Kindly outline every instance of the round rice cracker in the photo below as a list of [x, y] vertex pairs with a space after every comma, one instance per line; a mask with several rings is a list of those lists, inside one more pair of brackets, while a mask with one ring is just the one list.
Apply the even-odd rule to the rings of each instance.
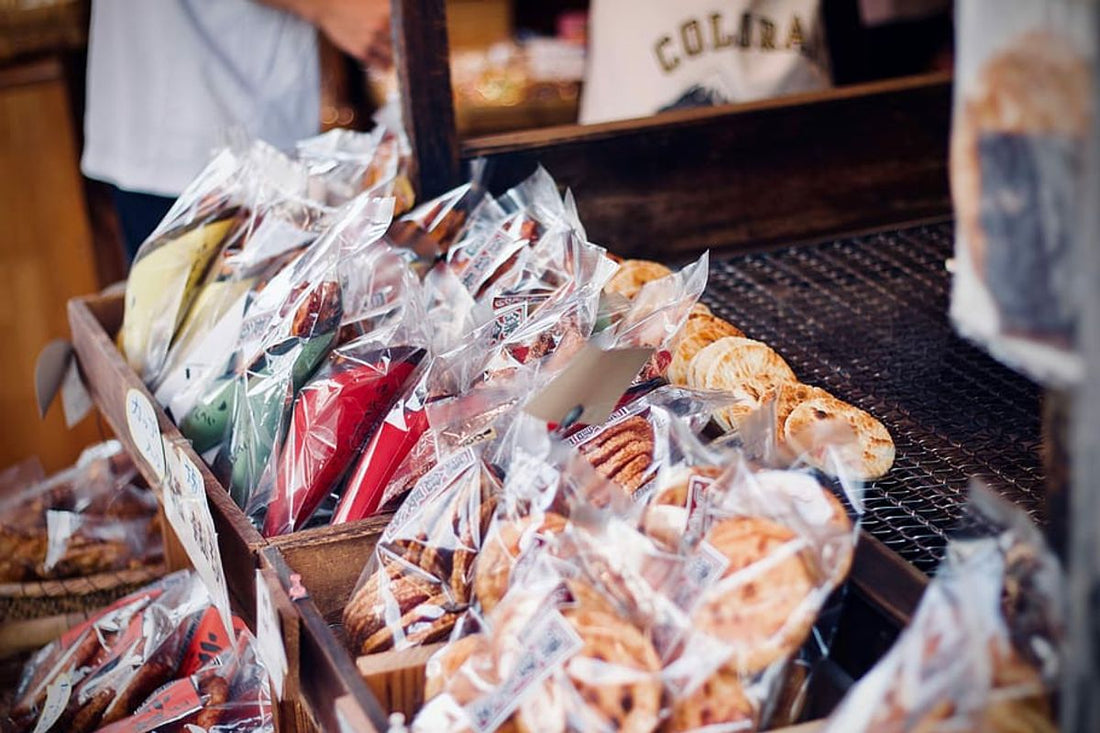
[[533, 544], [542, 542], [540, 538], [562, 532], [569, 521], [559, 514], [549, 512], [543, 515], [533, 515], [519, 520], [503, 521], [498, 523], [496, 531], [487, 538], [477, 558], [474, 569], [474, 592], [484, 612], [488, 613], [497, 605], [508, 589], [512, 569], [521, 553]]
[[758, 708], [746, 694], [737, 671], [727, 667], [722, 667], [691, 692], [674, 700], [667, 730], [671, 733], [694, 731], [708, 726], [742, 724], [745, 730], [756, 730]]
[[693, 312], [683, 327], [673, 350], [673, 356], [667, 372], [668, 381], [678, 385], [687, 385], [689, 364], [694, 356], [705, 347], [721, 338], [729, 336], [744, 337], [743, 333], [733, 325], [715, 316], [698, 314]]
[[[647, 733], [655, 729], [659, 721], [662, 698], [662, 686], [659, 675], [661, 664], [655, 649], [642, 632], [615, 615], [599, 610], [581, 608], [565, 611], [563, 615], [580, 636], [583, 646], [564, 666], [560, 672], [551, 676], [540, 689], [524, 697], [515, 716], [519, 731], [566, 731], [578, 722], [583, 730], [609, 729], [629, 733]], [[602, 672], [607, 672], [608, 681], [601, 681]], [[563, 689], [561, 684], [567, 680], [569, 685]]]
[[633, 299], [639, 293], [646, 283], [671, 275], [672, 271], [666, 266], [656, 262], [645, 260], [625, 260], [604, 287], [605, 292], [620, 294], [629, 299]]
[[764, 518], [736, 517], [717, 522], [707, 534], [707, 541], [729, 561], [720, 581], [704, 596], [691, 613], [694, 628], [728, 645], [731, 651], [728, 666], [742, 674], [753, 674], [796, 651], [808, 635], [815, 619], [816, 609], [807, 603], [815, 590], [813, 578], [800, 553], [789, 551], [788, 544], [799, 541], [796, 534], [787, 528]]
[[988, 59], [957, 109], [957, 123], [954, 127], [950, 147], [950, 180], [959, 228], [964, 235], [977, 273], [984, 278], [987, 242], [982, 224], [982, 181], [980, 143], [983, 137], [991, 133], [1082, 139], [1091, 124], [1091, 77], [1087, 63], [1066, 40], [1045, 32], [1034, 32], [1022, 36], [1004, 51]]
[[717, 340], [700, 350], [691, 361], [688, 370], [688, 387], [704, 389], [734, 391], [743, 383], [754, 382], [772, 386], [787, 382], [797, 383], [797, 377], [787, 363], [767, 344], [743, 337], [727, 336]]
[[802, 454], [810, 464], [825, 471], [829, 471], [829, 445], [834, 446], [837, 458], [854, 477], [861, 480], [872, 480], [885, 475], [892, 467], [895, 457], [895, 445], [885, 426], [868, 413], [836, 398], [819, 396], [803, 401], [789, 413], [783, 425], [783, 440], [790, 449]]
[[689, 363], [686, 386], [697, 389], [713, 390], [731, 393], [737, 399], [734, 404], [716, 411], [715, 419], [726, 431], [735, 429], [747, 417], [760, 408], [773, 389], [784, 383], [797, 383], [797, 377], [789, 366], [777, 353], [764, 343], [745, 338], [730, 336], [715, 341], [698, 352]]

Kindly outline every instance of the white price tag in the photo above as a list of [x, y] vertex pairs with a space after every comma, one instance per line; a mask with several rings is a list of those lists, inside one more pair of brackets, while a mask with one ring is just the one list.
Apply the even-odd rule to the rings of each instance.
[[268, 586], [260, 570], [256, 569], [256, 596], [257, 600], [256, 633], [259, 653], [272, 679], [277, 697], [282, 698], [284, 682], [288, 665], [279, 618]]
[[228, 638], [234, 638], [228, 591], [214, 524], [205, 493], [203, 477], [201, 471], [179, 447], [164, 441], [164, 453], [168, 460], [169, 471], [163, 494], [165, 514], [184, 548], [197, 573], [206, 586], [222, 618]]
[[138, 389], [132, 388], [127, 392], [125, 406], [127, 423], [132, 441], [140, 454], [153, 469], [159, 479], [164, 479], [166, 473], [163, 443], [155, 411], [147, 397]]

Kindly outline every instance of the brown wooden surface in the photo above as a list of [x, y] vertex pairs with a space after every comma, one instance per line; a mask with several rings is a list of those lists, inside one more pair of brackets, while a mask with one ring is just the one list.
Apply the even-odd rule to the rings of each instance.
[[[108, 334], [116, 334], [122, 319], [122, 298], [118, 296], [104, 297], [91, 296], [84, 298], [75, 298], [69, 302], [69, 315], [73, 344], [79, 360], [82, 375], [95, 402], [149, 484], [160, 492], [160, 480], [153, 470], [138, 454], [131, 439], [125, 415], [125, 395], [131, 387], [142, 390], [156, 412], [161, 433], [176, 444], [187, 445], [186, 441], [118, 351]], [[256, 552], [266, 543], [217, 481], [206, 465], [188, 446], [184, 450], [202, 473], [231, 597], [242, 610], [242, 617], [252, 626], [255, 609], [254, 569], [258, 566]]]
[[71, 432], [66, 429], [59, 404], [42, 421], [38, 416], [34, 394], [33, 370], [38, 351], [49, 341], [66, 335], [65, 300], [96, 288], [94, 258], [79, 177], [66, 93], [60, 63], [47, 61], [0, 70], [0, 221], [4, 225], [0, 246], [0, 331], [4, 339], [0, 354], [0, 469], [35, 454], [49, 473], [71, 465], [82, 448], [102, 438], [93, 417], [86, 420]]
[[620, 254], [673, 260], [706, 249], [744, 249], [805, 240], [942, 216], [951, 212], [946, 167], [951, 95], [950, 74], [934, 74], [732, 106], [672, 112], [652, 118], [584, 126], [574, 125], [467, 139], [460, 145], [463, 161], [483, 156], [491, 160], [490, 187], [497, 191], [515, 184], [541, 163], [561, 185], [573, 188], [589, 238]]
[[858, 541], [850, 578], [852, 585], [867, 598], [871, 605], [883, 612], [900, 627], [906, 625], [922, 596], [929, 578], [868, 533], [862, 532]]
[[456, 133], [450, 78], [445, 0], [394, 0], [392, 19], [395, 63], [401, 92], [404, 120], [417, 165], [415, 183], [419, 201], [428, 200], [450, 189], [459, 182]]
[[437, 643], [404, 651], [388, 652], [358, 657], [356, 661], [358, 672], [370, 688], [384, 710], [388, 712], [399, 712], [405, 715], [407, 721], [411, 721], [425, 701], [425, 670], [428, 659], [446, 643]]
[[[350, 656], [333, 634], [313, 597], [307, 596], [293, 601], [298, 614], [301, 633], [297, 666], [302, 699], [309, 715], [323, 732], [341, 730], [335, 700], [344, 699], [343, 705], [352, 707], [376, 729], [382, 731], [387, 730], [386, 717], [369, 689], [360, 677]], [[273, 568], [285, 588], [295, 587], [291, 576], [299, 571], [287, 564], [278, 548], [268, 547], [261, 551], [265, 567]], [[309, 577], [303, 577], [302, 582], [308, 590]], [[292, 666], [296, 662], [287, 658]]]
[[324, 618], [331, 622], [339, 622], [343, 609], [385, 526], [389, 522], [390, 514], [352, 524], [321, 528], [274, 539], [271, 544], [278, 548], [289, 567], [302, 576], [302, 581]]

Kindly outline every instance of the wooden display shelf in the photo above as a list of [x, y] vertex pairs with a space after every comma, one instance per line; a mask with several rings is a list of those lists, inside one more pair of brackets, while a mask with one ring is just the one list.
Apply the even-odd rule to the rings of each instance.
[[[287, 548], [301, 547], [319, 555], [322, 563], [335, 563], [338, 568], [357, 556], [345, 554], [346, 548], [355, 546], [361, 539], [375, 537], [390, 516], [385, 515], [343, 525], [318, 527], [271, 539], [263, 537], [186, 440], [118, 350], [113, 340], [123, 320], [123, 299], [120, 293], [73, 298], [68, 305], [73, 344], [84, 381], [95, 403], [150, 485], [159, 492], [161, 479], [138, 452], [129, 431], [125, 410], [126, 395], [130, 389], [137, 389], [148, 399], [156, 414], [160, 431], [167, 440], [181, 447], [185, 454], [201, 470], [206, 495], [218, 537], [218, 543], [230, 594], [244, 612], [243, 616], [251, 628], [256, 605], [254, 572], [260, 565], [259, 552], [269, 545]], [[166, 544], [170, 570], [186, 565], [179, 542], [172, 536]]]

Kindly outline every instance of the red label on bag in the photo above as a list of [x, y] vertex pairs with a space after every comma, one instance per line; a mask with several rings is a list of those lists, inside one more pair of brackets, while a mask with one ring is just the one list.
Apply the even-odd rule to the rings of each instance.
[[[232, 641], [227, 637], [218, 610], [212, 606], [203, 613], [181, 663], [178, 676], [187, 677], [200, 669], [232, 645]], [[234, 616], [234, 627], [240, 620]]]
[[201, 698], [193, 682], [189, 679], [181, 679], [167, 685], [155, 693], [130, 717], [100, 729], [100, 733], [147, 733], [167, 724], [180, 719], [202, 708]]

